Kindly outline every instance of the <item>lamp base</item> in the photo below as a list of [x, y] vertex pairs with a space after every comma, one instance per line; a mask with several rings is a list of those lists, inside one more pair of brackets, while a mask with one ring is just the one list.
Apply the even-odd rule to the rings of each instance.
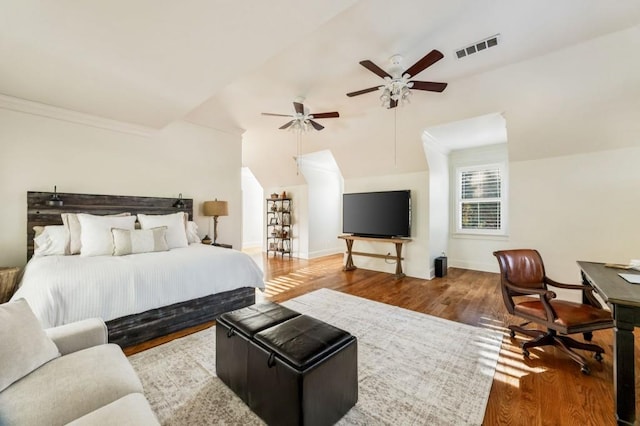
[[212, 241], [211, 238], [207, 235], [205, 235], [205, 237], [201, 240], [202, 244], [212, 245]]

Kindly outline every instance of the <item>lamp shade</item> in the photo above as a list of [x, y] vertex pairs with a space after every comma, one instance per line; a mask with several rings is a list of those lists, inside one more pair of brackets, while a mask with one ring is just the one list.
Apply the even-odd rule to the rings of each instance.
[[228, 216], [228, 205], [227, 201], [218, 201], [217, 199], [213, 201], [208, 201], [204, 202], [203, 211], [205, 216]]

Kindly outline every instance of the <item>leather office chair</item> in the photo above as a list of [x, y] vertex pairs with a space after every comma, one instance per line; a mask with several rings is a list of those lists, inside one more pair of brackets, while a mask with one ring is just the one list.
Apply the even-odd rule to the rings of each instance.
[[[511, 250], [497, 251], [493, 253], [497, 258], [500, 266], [502, 295], [509, 313], [529, 320], [522, 325], [509, 325], [510, 335], [513, 339], [517, 332], [534, 338], [521, 344], [524, 357], [529, 357], [529, 348], [550, 345], [555, 345], [580, 365], [582, 373], [590, 375], [590, 370], [584, 358], [572, 349], [580, 349], [594, 352], [596, 360], [601, 361], [604, 349], [596, 345], [577, 341], [566, 335], [583, 333], [586, 342], [592, 339], [592, 331], [614, 327], [611, 312], [604, 310], [593, 294], [591, 286], [563, 284], [554, 281], [546, 276], [543, 261], [538, 251], [530, 249]], [[566, 289], [580, 290], [583, 294], [583, 303], [577, 303], [555, 299], [557, 295], [552, 291], [548, 290], [548, 286]], [[546, 331], [522, 328], [532, 322], [546, 327]], [[536, 296], [535, 298], [518, 296]]]

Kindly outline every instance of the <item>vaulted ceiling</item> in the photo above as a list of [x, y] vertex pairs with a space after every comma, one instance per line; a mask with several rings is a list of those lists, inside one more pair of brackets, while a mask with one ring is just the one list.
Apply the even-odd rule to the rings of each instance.
[[[301, 183], [292, 158], [297, 152], [295, 134], [278, 129], [285, 118], [262, 116], [261, 112], [290, 114], [294, 98], [301, 96], [312, 111], [340, 111], [341, 118], [323, 120], [325, 130], [301, 135], [302, 153], [330, 149], [345, 177], [410, 172], [427, 169], [420, 138], [425, 128], [496, 113], [506, 118], [511, 158], [523, 160], [638, 144], [640, 100], [640, 59], [640, 2], [633, 0], [542, 0], [538, 1], [478, 0], [327, 0], [320, 2], [282, 0], [237, 2], [225, 0], [187, 0], [179, 2], [138, 1], [72, 1], [0, 0], [0, 93], [19, 98], [158, 129], [178, 119], [243, 135], [243, 159], [265, 187]], [[348, 99], [345, 93], [381, 84], [380, 79], [357, 63], [366, 58], [385, 68], [391, 55], [402, 54], [406, 68], [432, 49], [439, 49], [446, 57], [416, 76], [420, 80], [449, 82], [444, 93], [415, 92], [409, 105], [390, 110], [380, 107], [376, 92]], [[500, 45], [458, 60], [455, 50], [498, 33]]]

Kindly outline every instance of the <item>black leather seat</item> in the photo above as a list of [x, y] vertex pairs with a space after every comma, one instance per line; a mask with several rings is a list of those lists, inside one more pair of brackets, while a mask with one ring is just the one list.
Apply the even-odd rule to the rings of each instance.
[[249, 341], [251, 341], [256, 333], [287, 320], [300, 315], [299, 313], [272, 302], [266, 301], [224, 314], [217, 320], [216, 335], [216, 374], [224, 383], [246, 402], [248, 398], [247, 378]]
[[[217, 363], [222, 362], [223, 366], [217, 368], [219, 377], [244, 400], [247, 405], [269, 425], [330, 425], [335, 423], [356, 404], [358, 396], [357, 359], [357, 339], [349, 333], [317, 319], [291, 311], [280, 311], [272, 306], [267, 308], [261, 307], [255, 310], [262, 319], [246, 312], [240, 315], [234, 313], [221, 315], [216, 332]], [[292, 314], [296, 314], [285, 321], [276, 322]], [[269, 325], [271, 320], [278, 323]], [[220, 369], [224, 370], [221, 376]]]

